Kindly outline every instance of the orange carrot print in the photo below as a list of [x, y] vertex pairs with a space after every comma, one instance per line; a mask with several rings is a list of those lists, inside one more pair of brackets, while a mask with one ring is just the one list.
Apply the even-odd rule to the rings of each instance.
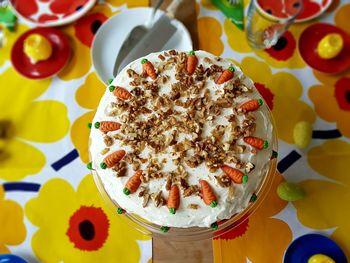
[[202, 179], [202, 180], [199, 181], [201, 186], [202, 197], [205, 204], [208, 205], [209, 205], [214, 208], [215, 207], [217, 206], [217, 200], [215, 195], [212, 189], [207, 181]]
[[111, 121], [102, 121], [100, 122], [96, 122], [94, 125], [95, 128], [100, 130], [102, 132], [106, 133], [110, 131], [115, 131], [119, 129], [120, 129], [121, 125], [120, 123]]
[[154, 81], [157, 77], [157, 74], [154, 67], [152, 63], [146, 59], [142, 59], [141, 64], [143, 65], [143, 69], [149, 77], [150, 76]]
[[187, 58], [187, 62], [186, 69], [188, 74], [191, 75], [193, 74], [196, 68], [198, 61], [197, 57], [196, 56], [194, 51], [190, 51], [188, 56]]
[[112, 89], [111, 90], [115, 96], [119, 98], [120, 99], [125, 100], [129, 99], [132, 95], [125, 89], [121, 87], [117, 86]]
[[233, 78], [235, 69], [232, 66], [222, 72], [218, 79], [214, 82], [217, 84], [222, 84], [229, 80]]
[[141, 178], [142, 172], [141, 170], [137, 170], [134, 175], [130, 177], [125, 186], [123, 190], [123, 193], [126, 195], [130, 195], [128, 194], [132, 193], [136, 192], [139, 187], [141, 183]]
[[118, 150], [114, 152], [105, 157], [103, 161], [100, 165], [101, 168], [104, 169], [113, 167], [116, 163], [117, 163], [125, 156], [126, 152], [123, 150]]
[[239, 109], [240, 109], [246, 112], [253, 111], [257, 110], [262, 104], [263, 106], [263, 102], [262, 99], [252, 99], [254, 100], [250, 100], [246, 102], [241, 105], [240, 105]]
[[180, 202], [180, 196], [179, 189], [177, 185], [172, 185], [170, 190], [168, 199], [167, 204], [168, 209], [171, 214], [175, 214], [177, 209], [178, 209]]
[[247, 175], [243, 175], [245, 174], [239, 170], [234, 168], [227, 165], [223, 165], [221, 168], [224, 173], [231, 178], [232, 181], [237, 184], [246, 183], [248, 179], [248, 177]]
[[248, 144], [259, 150], [268, 148], [268, 142], [263, 140], [263, 139], [257, 137], [249, 136], [250, 137], [246, 137], [242, 140]]

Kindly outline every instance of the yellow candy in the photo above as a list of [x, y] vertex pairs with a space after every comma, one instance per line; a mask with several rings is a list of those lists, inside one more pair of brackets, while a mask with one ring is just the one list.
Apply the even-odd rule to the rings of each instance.
[[39, 61], [46, 60], [51, 56], [52, 52], [52, 47], [50, 42], [44, 37], [39, 34], [30, 34], [24, 41], [24, 53], [29, 57], [32, 64], [34, 64], [38, 62]]
[[309, 258], [308, 263], [335, 263], [335, 261], [331, 258], [323, 254], [317, 254], [313, 255], [313, 256]]
[[330, 33], [332, 34], [328, 34], [324, 37], [321, 40], [318, 44], [317, 48], [317, 52], [321, 58], [326, 59], [330, 59], [336, 57], [341, 51], [343, 47], [344, 43], [343, 39], [341, 35], [336, 33]]
[[293, 132], [294, 143], [300, 148], [304, 148], [308, 146], [311, 140], [312, 136], [312, 132], [313, 128], [311, 123], [304, 121], [300, 121], [302, 122], [298, 122], [295, 126]]

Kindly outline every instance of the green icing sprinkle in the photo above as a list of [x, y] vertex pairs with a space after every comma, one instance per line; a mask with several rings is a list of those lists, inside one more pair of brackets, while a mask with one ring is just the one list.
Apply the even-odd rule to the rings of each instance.
[[190, 50], [188, 54], [191, 55], [195, 55], [195, 52], [192, 50], [191, 52]]
[[112, 92], [115, 90], [115, 86], [111, 85], [110, 87], [109, 85], [109, 91]]
[[107, 168], [107, 164], [103, 162], [100, 164], [100, 166], [102, 169], [106, 169]]
[[144, 64], [149, 61], [145, 58], [141, 60], [141, 64]]
[[100, 126], [100, 122], [95, 122], [94, 126], [97, 130]]
[[262, 99], [258, 99], [258, 103], [260, 107], [261, 106], [263, 105], [263, 100]]
[[231, 65], [228, 69], [232, 72], [235, 72], [235, 68], [232, 66]]
[[92, 163], [91, 162], [86, 165], [89, 170], [93, 169], [92, 168]]
[[248, 176], [246, 175], [245, 174], [242, 178], [243, 185], [244, 183], [245, 185], [248, 181]]
[[268, 141], [264, 141], [263, 148], [266, 149], [267, 149], [269, 145]]
[[250, 202], [255, 202], [257, 200], [257, 196], [254, 192], [254, 195], [253, 193], [250, 199]]
[[125, 189], [124, 187], [123, 192], [125, 195], [129, 195], [130, 194], [130, 190], [126, 188]]
[[122, 214], [126, 211], [125, 210], [119, 207], [118, 209], [117, 207], [117, 212], [118, 214]]
[[92, 124], [90, 121], [87, 126], [88, 126], [89, 130], [90, 128], [91, 130]]
[[212, 208], [213, 208], [217, 206], [217, 200], [216, 202], [215, 200], [211, 202], [210, 205]]
[[111, 84], [113, 81], [112, 77], [111, 79], [108, 79], [108, 84]]
[[215, 222], [211, 224], [211, 229], [216, 230], [218, 229], [218, 225], [217, 222]]
[[175, 214], [176, 213], [176, 209], [174, 208], [169, 208], [169, 212], [172, 214]]
[[160, 229], [161, 231], [165, 233], [169, 231], [170, 228], [166, 226], [162, 226]]

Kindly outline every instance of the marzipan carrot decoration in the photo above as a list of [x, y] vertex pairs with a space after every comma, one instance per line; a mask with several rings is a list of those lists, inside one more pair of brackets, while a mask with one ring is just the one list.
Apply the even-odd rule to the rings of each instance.
[[237, 184], [245, 183], [248, 181], [248, 177], [247, 175], [243, 175], [245, 174], [239, 170], [234, 168], [227, 165], [223, 165], [221, 168], [224, 173], [231, 178], [232, 181]]
[[125, 195], [130, 195], [128, 194], [132, 193], [136, 192], [139, 187], [141, 183], [141, 178], [142, 172], [141, 170], [137, 170], [134, 175], [130, 177], [125, 186], [123, 190], [123, 191]]
[[242, 140], [248, 144], [254, 147], [255, 148], [259, 149], [259, 150], [268, 148], [268, 142], [263, 140], [263, 139], [257, 137], [249, 136], [250, 137], [246, 137]]
[[123, 150], [118, 150], [114, 152], [105, 157], [103, 161], [100, 165], [102, 169], [110, 168], [114, 166], [117, 163], [125, 156], [126, 152]]
[[129, 92], [125, 89], [121, 87], [117, 86], [115, 87], [113, 88], [115, 89], [111, 89], [111, 90], [115, 96], [119, 98], [119, 99], [126, 100], [130, 98], [132, 96], [130, 92]]
[[261, 105], [263, 105], [263, 100], [261, 99], [252, 99], [254, 100], [250, 100], [246, 102], [241, 105], [240, 105], [239, 109], [240, 109], [246, 112], [258, 110]]
[[141, 64], [143, 65], [143, 69], [149, 77], [151, 77], [154, 81], [157, 77], [157, 74], [154, 67], [152, 63], [146, 59], [142, 59]]
[[218, 79], [214, 82], [217, 84], [222, 84], [229, 80], [233, 78], [235, 69], [232, 66], [222, 72]]
[[196, 56], [194, 51], [190, 51], [188, 56], [187, 57], [187, 62], [186, 69], [188, 74], [191, 75], [193, 74], [196, 68], [198, 62], [198, 58]]
[[168, 209], [171, 214], [175, 214], [177, 209], [178, 209], [180, 202], [180, 194], [178, 186], [174, 184], [175, 185], [172, 185], [170, 190], [168, 199], [167, 204]]
[[111, 121], [102, 121], [100, 122], [96, 122], [94, 125], [95, 128], [100, 130], [102, 132], [106, 133], [110, 131], [115, 131], [119, 129], [120, 129], [121, 125], [120, 123]]
[[215, 207], [217, 206], [217, 200], [215, 195], [212, 189], [208, 183], [207, 181], [202, 179], [202, 180], [199, 181], [201, 186], [202, 196], [203, 200], [206, 205], [209, 205], [214, 208]]

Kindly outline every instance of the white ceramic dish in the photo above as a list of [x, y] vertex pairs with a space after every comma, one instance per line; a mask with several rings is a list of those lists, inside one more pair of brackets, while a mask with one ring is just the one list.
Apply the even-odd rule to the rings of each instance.
[[[132, 28], [145, 22], [153, 9], [149, 8], [134, 8], [132, 9], [128, 9], [119, 13], [112, 17], [101, 26], [97, 32], [94, 39], [91, 50], [91, 54], [93, 65], [97, 74], [102, 81], [107, 84], [108, 79], [113, 78], [113, 70], [115, 61], [118, 53], [124, 40], [132, 29]], [[192, 41], [189, 33], [185, 26], [180, 21], [173, 19], [172, 23], [177, 29], [176, 33], [168, 41], [163, 48], [164, 50], [173, 49], [180, 51], [188, 51], [192, 50]], [[163, 11], [158, 10], [155, 16], [155, 19], [159, 18], [163, 12]]]

